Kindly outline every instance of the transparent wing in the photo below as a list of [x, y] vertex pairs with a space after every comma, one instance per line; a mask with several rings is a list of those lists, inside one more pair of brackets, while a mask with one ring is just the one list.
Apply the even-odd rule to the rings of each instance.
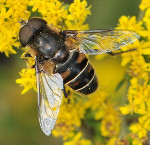
[[109, 29], [107, 30], [98, 30], [80, 31], [76, 31], [72, 30], [64, 31], [64, 32], [66, 36], [75, 39], [78, 43], [79, 47], [79, 51], [85, 54], [95, 55], [96, 54], [106, 53], [112, 51], [120, 49], [123, 46], [125, 46], [132, 43], [140, 38], [140, 36], [136, 33], [132, 31], [126, 30], [113, 29]]
[[42, 130], [47, 136], [51, 134], [52, 129], [53, 129], [56, 122], [60, 107], [62, 101], [63, 93], [63, 80], [60, 74], [53, 74], [50, 76], [43, 72], [39, 73], [37, 73], [37, 81], [38, 105], [38, 112], [40, 125]]

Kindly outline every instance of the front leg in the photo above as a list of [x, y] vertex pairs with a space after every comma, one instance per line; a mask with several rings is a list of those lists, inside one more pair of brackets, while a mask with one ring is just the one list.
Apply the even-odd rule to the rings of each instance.
[[28, 58], [28, 57], [32, 57], [30, 53], [25, 53], [27, 54], [23, 55], [23, 57]]
[[[25, 58], [31, 58], [32, 57], [30, 53], [27, 53], [22, 56]], [[31, 66], [29, 67], [31, 68], [35, 68], [35, 64]]]

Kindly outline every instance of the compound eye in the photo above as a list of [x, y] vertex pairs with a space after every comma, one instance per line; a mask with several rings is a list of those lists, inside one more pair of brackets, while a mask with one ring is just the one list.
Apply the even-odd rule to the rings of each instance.
[[22, 46], [26, 46], [30, 41], [33, 37], [34, 35], [34, 33], [30, 27], [31, 26], [25, 25], [20, 29], [19, 36], [20, 44], [21, 42]]
[[43, 27], [46, 26], [47, 22], [43, 19], [39, 18], [33, 18], [31, 19], [27, 22], [27, 26], [28, 25], [34, 30], [39, 30]]

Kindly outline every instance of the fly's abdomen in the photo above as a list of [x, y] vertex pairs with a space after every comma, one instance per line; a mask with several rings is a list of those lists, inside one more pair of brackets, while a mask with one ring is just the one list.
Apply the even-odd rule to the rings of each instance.
[[95, 72], [92, 66], [89, 62], [90, 61], [88, 61], [86, 66], [83, 69], [74, 79], [70, 80], [67, 84], [68, 85], [73, 89], [84, 94], [90, 94], [94, 92], [97, 88], [98, 84], [97, 83], [97, 79], [95, 73]]
[[88, 94], [92, 93], [96, 90], [98, 85], [97, 80], [94, 69], [93, 68], [84, 54], [80, 53], [77, 51], [73, 51], [69, 58], [68, 59], [64, 64], [57, 67], [56, 71], [62, 75], [65, 84], [66, 84], [72, 88], [73, 89], [79, 92], [84, 94]]

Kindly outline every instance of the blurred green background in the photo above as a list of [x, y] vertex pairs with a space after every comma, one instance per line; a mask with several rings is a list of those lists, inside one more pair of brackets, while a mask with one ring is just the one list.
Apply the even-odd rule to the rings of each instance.
[[[25, 67], [25, 62], [20, 58], [21, 54], [21, 50], [17, 50], [18, 54], [16, 55], [12, 55], [7, 59], [4, 54], [0, 54], [0, 145], [14, 145], [18, 144], [25, 145], [35, 145], [33, 144], [40, 145], [42, 144], [47, 145], [62, 145], [62, 139], [57, 139], [52, 136], [48, 137], [44, 135], [40, 128], [38, 120], [37, 107], [37, 97], [36, 93], [32, 90], [25, 94], [26, 95], [21, 95], [22, 87], [15, 83], [15, 80], [20, 77], [18, 72]], [[141, 0], [88, 0], [88, 4], [92, 6], [91, 11], [92, 15], [88, 17], [86, 22], [90, 25], [90, 29], [98, 29], [113, 28], [117, 26], [118, 20], [122, 15], [133, 16], [133, 15], [138, 16], [139, 11], [138, 6]], [[103, 59], [99, 60], [95, 60], [94, 57], [90, 57], [90, 59], [95, 68], [98, 75], [99, 80], [102, 86], [111, 94], [112, 98], [118, 99], [120, 95], [125, 97], [126, 91], [126, 84], [122, 86], [119, 92], [115, 93], [115, 88], [117, 84], [121, 81], [124, 76], [126, 69], [120, 66], [121, 60], [120, 56], [115, 57], [107, 56]], [[73, 1], [71, 0], [62, 1], [70, 4]], [[120, 103], [122, 100], [120, 97]]]

